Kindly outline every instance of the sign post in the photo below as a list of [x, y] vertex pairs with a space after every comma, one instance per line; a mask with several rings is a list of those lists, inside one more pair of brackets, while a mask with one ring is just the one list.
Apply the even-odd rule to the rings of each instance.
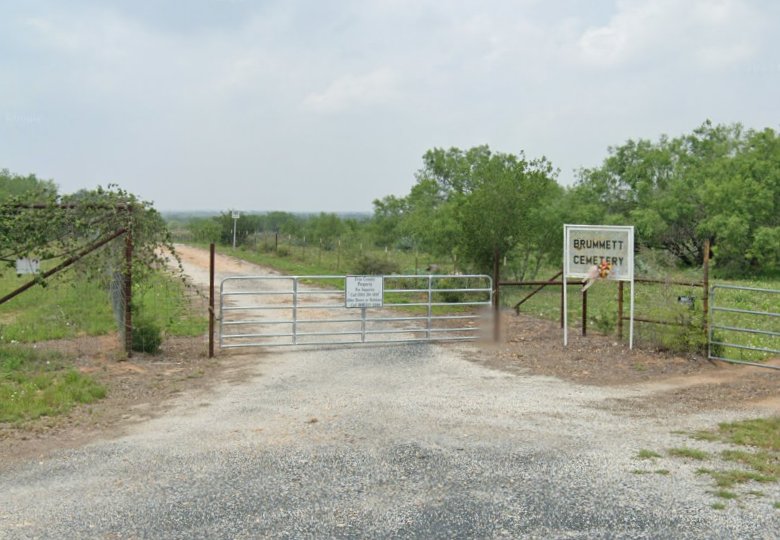
[[568, 278], [580, 278], [585, 282], [590, 281], [585, 288], [598, 278], [630, 282], [630, 304], [629, 347], [633, 349], [634, 307], [634, 226], [624, 226], [564, 225], [564, 243], [563, 308], [564, 346], [568, 346], [568, 303], [566, 282]]
[[233, 227], [233, 239], [232, 246], [234, 250], [236, 247], [236, 239], [237, 221], [240, 217], [240, 213], [237, 211], [232, 211]]

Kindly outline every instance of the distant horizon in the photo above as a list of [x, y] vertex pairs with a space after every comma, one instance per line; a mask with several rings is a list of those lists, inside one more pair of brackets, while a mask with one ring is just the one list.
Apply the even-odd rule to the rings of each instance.
[[[251, 215], [262, 214], [267, 214], [275, 212], [297, 215], [310, 215], [323, 213], [340, 215], [364, 215], [369, 216], [373, 214], [373, 211], [298, 211], [276, 210], [238, 210], [242, 215], [247, 214]], [[232, 209], [232, 208], [216, 210], [207, 209], [189, 210], [164, 210], [155, 208], [161, 214], [185, 214], [189, 215], [194, 214], [203, 214], [216, 215], [238, 209]]]

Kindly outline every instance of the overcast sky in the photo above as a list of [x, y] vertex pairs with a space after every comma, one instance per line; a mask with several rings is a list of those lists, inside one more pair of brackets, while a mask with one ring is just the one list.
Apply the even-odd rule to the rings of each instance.
[[0, 0], [0, 168], [55, 180], [63, 193], [115, 183], [164, 210], [224, 209], [306, 211], [368, 211], [374, 198], [407, 194], [427, 148], [487, 144], [496, 151], [548, 157], [560, 171], [559, 182], [572, 183], [575, 169], [599, 165], [609, 148], [630, 139], [685, 134], [709, 118], [718, 123], [740, 122], [751, 128], [780, 127], [780, 3], [775, 0], [476, 0], [127, 0]]

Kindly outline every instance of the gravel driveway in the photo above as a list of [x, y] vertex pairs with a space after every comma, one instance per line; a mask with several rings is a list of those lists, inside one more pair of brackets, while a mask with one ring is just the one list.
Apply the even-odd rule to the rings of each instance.
[[[761, 486], [765, 497], [744, 497], [724, 510], [713, 510], [712, 480], [695, 473], [699, 463], [665, 458], [649, 463], [636, 459], [639, 449], [662, 450], [691, 443], [680, 431], [713, 427], [717, 422], [750, 416], [750, 412], [692, 414], [670, 417], [633, 415], [604, 406], [616, 399], [637, 397], [638, 388], [583, 386], [553, 378], [495, 370], [468, 360], [477, 353], [472, 345], [399, 345], [395, 346], [276, 351], [251, 355], [255, 363], [244, 381], [179, 396], [164, 416], [130, 427], [126, 435], [13, 466], [0, 473], [0, 538], [255, 538], [260, 537], [525, 538], [780, 538], [780, 512], [772, 507], [780, 498], [778, 485]], [[717, 443], [695, 441], [697, 447], [718, 449]], [[669, 475], [634, 473], [666, 468]]]

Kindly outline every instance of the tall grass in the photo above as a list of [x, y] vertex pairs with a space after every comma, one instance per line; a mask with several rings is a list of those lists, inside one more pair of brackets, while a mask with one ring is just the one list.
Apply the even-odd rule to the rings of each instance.
[[[0, 306], [0, 342], [34, 343], [39, 341], [108, 334], [118, 330], [118, 324], [113, 312], [107, 284], [84, 278], [76, 272], [69, 272], [60, 277], [51, 279], [45, 286], [35, 286]], [[138, 312], [153, 320], [169, 335], [196, 335], [204, 332], [207, 324], [205, 304], [190, 295], [182, 282], [161, 272], [153, 275], [145, 284], [134, 287], [134, 304]], [[19, 277], [12, 274], [0, 275], [0, 290], [7, 293], [29, 280], [29, 276]]]

